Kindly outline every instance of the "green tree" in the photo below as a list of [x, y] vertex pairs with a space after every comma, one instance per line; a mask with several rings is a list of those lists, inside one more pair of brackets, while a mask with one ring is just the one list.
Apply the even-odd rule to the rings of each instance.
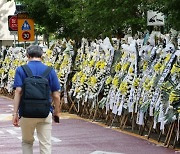
[[77, 7], [75, 5], [72, 7], [76, 7], [76, 8], [74, 12], [74, 20], [72, 21], [78, 21], [80, 22], [79, 26], [81, 30], [81, 34], [86, 37], [95, 38], [99, 36], [108, 36], [117, 35], [121, 34], [123, 29], [128, 27], [132, 27], [134, 33], [135, 33], [142, 28], [144, 28], [146, 23], [146, 18], [144, 14], [144, 10], [145, 8], [142, 4], [142, 0], [106, 0], [81, 0], [81, 7]]
[[46, 0], [48, 1], [40, 0], [35, 0], [31, 1], [27, 0], [18, 0], [27, 6], [27, 10], [32, 17], [33, 17], [37, 24], [41, 25], [46, 28], [48, 32], [56, 32], [57, 36], [61, 37], [65, 36], [66, 37], [76, 38], [77, 39], [83, 37], [95, 38], [99, 36], [111, 36], [112, 34], [116, 34], [121, 33], [124, 28], [130, 26], [132, 27], [134, 32], [135, 32], [139, 29], [145, 25], [145, 18], [141, 9], [141, 0], [135, 0], [137, 1], [131, 0]]
[[171, 27], [177, 30], [180, 30], [180, 1], [178, 0], [163, 0], [165, 1], [164, 5], [165, 3], [164, 9], [163, 7], [162, 11], [167, 17], [167, 23], [169, 23], [169, 27]]
[[151, 9], [151, 10], [160, 11], [164, 13], [167, 19], [166, 20], [169, 24], [169, 26], [179, 30], [180, 24], [180, 12], [178, 0], [121, 0], [45, 0], [35, 0], [31, 1], [27, 0], [17, 0], [27, 6], [27, 10], [32, 17], [38, 25], [44, 27], [47, 33], [54, 33], [58, 37], [62, 37], [71, 38], [77, 40], [81, 39], [83, 37], [90, 38], [90, 39], [107, 36], [111, 36], [113, 35], [117, 36], [121, 35], [124, 29], [131, 27], [134, 35], [138, 31], [142, 31], [148, 27], [146, 22], [147, 16], [147, 11]]

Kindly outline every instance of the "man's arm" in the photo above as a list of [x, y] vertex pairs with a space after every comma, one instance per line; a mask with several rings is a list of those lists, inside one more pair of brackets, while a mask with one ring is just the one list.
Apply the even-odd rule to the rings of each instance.
[[21, 97], [22, 89], [21, 87], [17, 87], [15, 91], [14, 102], [14, 108], [12, 122], [14, 126], [19, 126], [19, 120], [18, 111]]
[[52, 98], [54, 103], [55, 110], [54, 108], [54, 116], [58, 116], [59, 118], [60, 114], [60, 93], [58, 91], [54, 91], [52, 94]]

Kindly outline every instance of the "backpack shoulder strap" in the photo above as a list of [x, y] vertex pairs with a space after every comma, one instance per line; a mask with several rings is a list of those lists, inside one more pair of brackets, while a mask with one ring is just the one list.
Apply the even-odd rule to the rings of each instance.
[[53, 68], [48, 66], [44, 72], [41, 76], [43, 77], [47, 77], [50, 72], [51, 72], [52, 69]]
[[23, 65], [21, 66], [27, 75], [29, 77], [33, 76], [32, 72], [28, 66], [27, 64], [25, 65]]

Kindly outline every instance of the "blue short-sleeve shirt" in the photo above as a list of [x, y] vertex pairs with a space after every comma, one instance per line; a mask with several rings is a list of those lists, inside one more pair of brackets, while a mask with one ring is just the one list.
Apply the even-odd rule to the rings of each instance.
[[[28, 65], [31, 70], [33, 75], [38, 76], [42, 75], [46, 69], [48, 67], [40, 61], [29, 61], [27, 65]], [[52, 69], [47, 78], [49, 82], [49, 87], [50, 85], [51, 92], [58, 91], [62, 90], [61, 89], [60, 84], [58, 78], [54, 69]], [[24, 80], [27, 76], [22, 67], [21, 66], [17, 68], [16, 71], [15, 75], [13, 88], [16, 89], [16, 87], [22, 87], [23, 85]]]

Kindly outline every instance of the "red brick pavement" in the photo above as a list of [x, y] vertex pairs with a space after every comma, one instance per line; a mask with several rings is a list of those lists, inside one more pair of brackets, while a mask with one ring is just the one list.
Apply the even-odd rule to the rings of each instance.
[[[90, 122], [86, 120], [75, 118], [67, 114], [66, 115], [62, 114], [62, 118], [60, 124], [53, 123], [52, 138], [52, 146], [53, 144], [52, 154], [106, 154], [106, 152], [117, 153], [122, 154], [120, 153], [127, 154], [172, 154], [177, 152], [177, 151], [160, 146], [143, 139], [126, 134], [109, 128], [103, 127], [95, 123]], [[21, 154], [21, 135], [20, 128], [16, 128], [12, 126], [11, 121], [12, 104], [12, 100], [4, 98], [5, 97], [0, 97], [0, 154]], [[38, 145], [38, 141], [36, 139], [34, 146], [34, 153], [37, 154], [39, 153]], [[105, 152], [99, 152], [103, 150]]]

